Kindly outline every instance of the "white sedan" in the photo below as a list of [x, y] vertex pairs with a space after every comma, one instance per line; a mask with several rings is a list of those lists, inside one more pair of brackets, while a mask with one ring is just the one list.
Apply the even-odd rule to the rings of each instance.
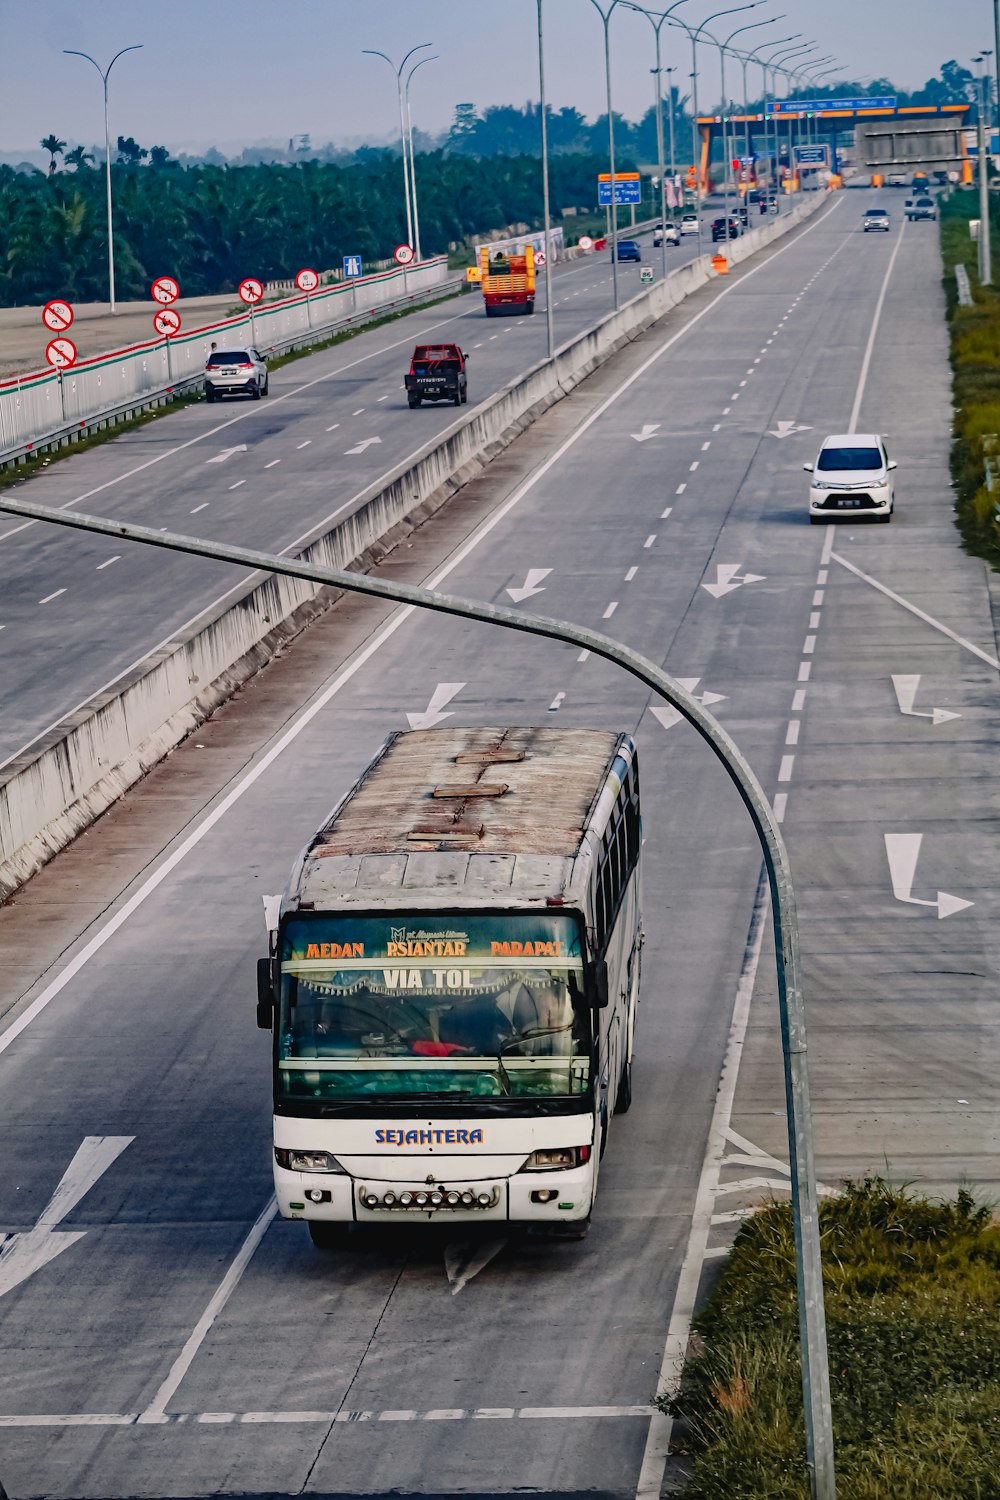
[[653, 232], [653, 244], [654, 248], [660, 247], [664, 244], [676, 246], [680, 244], [680, 232], [677, 225], [669, 221], [663, 224], [655, 226]]

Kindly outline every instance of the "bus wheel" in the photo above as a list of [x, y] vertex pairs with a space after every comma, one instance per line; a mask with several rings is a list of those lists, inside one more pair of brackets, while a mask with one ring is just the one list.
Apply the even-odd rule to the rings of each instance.
[[350, 1227], [349, 1223], [337, 1221], [308, 1221], [308, 1229], [312, 1243], [318, 1249], [329, 1250], [341, 1247], [346, 1241]]
[[632, 1104], [632, 1063], [627, 1059], [623, 1066], [617, 1093], [614, 1113], [618, 1115], [627, 1114]]

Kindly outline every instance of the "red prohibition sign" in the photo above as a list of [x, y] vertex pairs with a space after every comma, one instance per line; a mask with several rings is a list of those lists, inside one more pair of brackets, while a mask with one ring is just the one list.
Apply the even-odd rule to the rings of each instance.
[[239, 296], [243, 302], [252, 305], [260, 301], [264, 291], [262, 283], [257, 278], [247, 278], [239, 285]]
[[46, 360], [57, 369], [61, 370], [69, 367], [76, 362], [77, 354], [76, 345], [68, 338], [56, 338], [49, 342], [46, 349]]
[[160, 276], [152, 284], [151, 291], [152, 299], [163, 305], [168, 305], [174, 302], [180, 295], [179, 283], [171, 276]]
[[169, 337], [179, 332], [181, 327], [181, 315], [172, 308], [163, 308], [154, 315], [153, 322], [156, 332], [164, 336]]
[[42, 319], [46, 328], [55, 333], [59, 333], [68, 329], [74, 320], [74, 311], [70, 304], [62, 300], [52, 300], [44, 306], [42, 313]]
[[295, 277], [295, 283], [298, 290], [307, 293], [316, 289], [319, 283], [318, 273], [313, 268], [302, 268]]
[[394, 252], [394, 258], [398, 264], [404, 266], [410, 264], [414, 258], [414, 250], [410, 245], [405, 243], [397, 246]]

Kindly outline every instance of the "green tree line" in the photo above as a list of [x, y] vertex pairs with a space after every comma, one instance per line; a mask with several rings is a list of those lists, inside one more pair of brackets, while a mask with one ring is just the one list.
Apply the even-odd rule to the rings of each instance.
[[[284, 280], [303, 266], [338, 267], [344, 255], [360, 254], [366, 262], [386, 257], [407, 237], [400, 160], [388, 151], [368, 151], [352, 165], [306, 161], [295, 165], [201, 166], [184, 169], [172, 164], [112, 167], [117, 291], [123, 299], [148, 297], [151, 280], [164, 273], [177, 277], [184, 295], [218, 294], [234, 290], [245, 276]], [[36, 304], [56, 295], [82, 302], [107, 298], [104, 172], [81, 161], [74, 171], [22, 173], [0, 165], [0, 306]], [[541, 220], [542, 191], [538, 160], [526, 156], [496, 157], [487, 161], [436, 151], [416, 158], [422, 248], [425, 253], [445, 252], [451, 243], [509, 224]], [[563, 154], [551, 164], [552, 199], [557, 208], [593, 205], [603, 158]]]

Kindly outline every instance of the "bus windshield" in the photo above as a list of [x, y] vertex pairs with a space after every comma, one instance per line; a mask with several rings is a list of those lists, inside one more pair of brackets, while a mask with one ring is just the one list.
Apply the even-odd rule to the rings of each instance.
[[335, 1101], [445, 1099], [581, 1095], [590, 1088], [590, 1013], [584, 1001], [583, 964], [578, 919], [566, 913], [475, 913], [444, 915], [425, 913], [390, 917], [335, 915], [299, 916], [285, 923], [280, 940], [281, 990], [277, 1064], [279, 1097]]

